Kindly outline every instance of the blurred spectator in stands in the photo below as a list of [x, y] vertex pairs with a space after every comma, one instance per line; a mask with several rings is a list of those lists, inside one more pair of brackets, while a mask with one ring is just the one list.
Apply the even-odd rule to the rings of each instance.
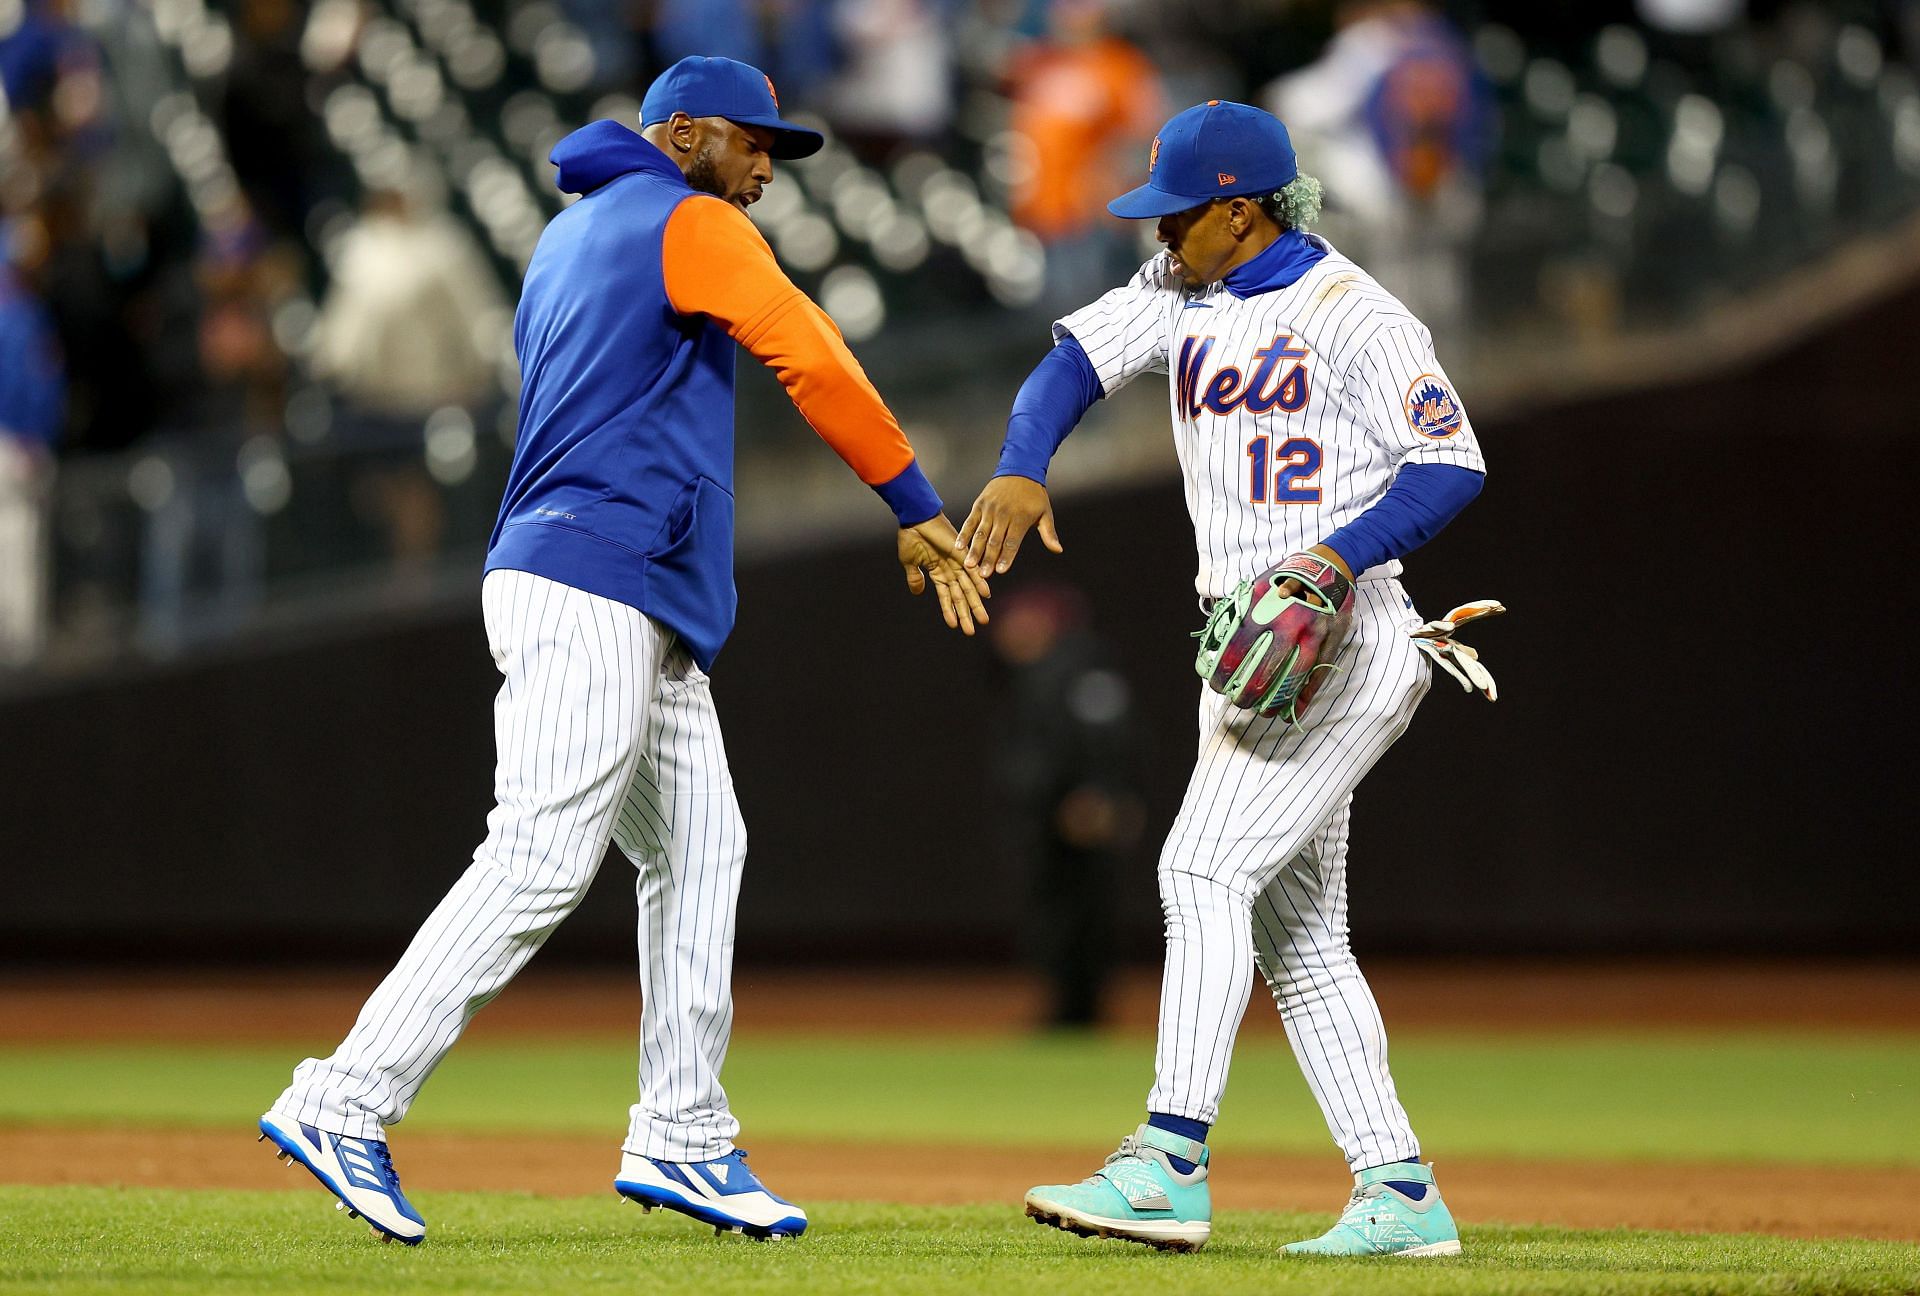
[[[640, 85], [644, 48], [649, 21], [661, 24], [670, 15], [680, 20], [691, 6], [684, 0], [669, 0], [651, 5], [645, 0], [560, 0], [561, 10], [586, 40], [592, 51], [592, 74], [577, 92], [582, 94], [631, 93]], [[721, 11], [727, 6], [714, 3], [713, 8]]]
[[1047, 251], [1047, 304], [1081, 301], [1110, 283], [1119, 269], [1132, 270], [1141, 259], [1129, 228], [1106, 213], [1104, 203], [1140, 170], [1154, 130], [1167, 116], [1158, 69], [1138, 48], [1109, 29], [1103, 0], [1056, 0], [1048, 14], [1048, 35], [1015, 52], [1008, 65], [1006, 91], [1012, 103], [1011, 130], [1025, 144], [1016, 171], [1012, 218], [1043, 240]]
[[1057, 1028], [1095, 1025], [1111, 961], [1111, 896], [1121, 854], [1137, 839], [1143, 818], [1135, 786], [1131, 697], [1108, 644], [1086, 625], [1085, 599], [1077, 591], [1060, 585], [1030, 586], [997, 600], [989, 635], [996, 657], [1006, 668], [1007, 700], [997, 729], [995, 769], [999, 774], [1009, 843], [1029, 881], [1027, 944], [1050, 989], [1046, 1023]]
[[161, 183], [157, 215], [142, 208], [153, 196], [126, 192], [140, 168], [117, 157], [112, 186], [97, 184], [89, 169], [70, 168], [48, 188], [39, 208], [50, 242], [43, 294], [63, 343], [68, 384], [69, 430], [62, 452], [118, 449], [134, 442], [175, 411], [194, 389], [198, 378], [194, 326], [198, 305], [187, 260], [197, 235], [177, 189]]
[[832, 12], [834, 34], [839, 38], [843, 69], [824, 88], [824, 104], [836, 134], [867, 162], [878, 164], [908, 147], [937, 144], [952, 125], [955, 110], [954, 55], [951, 21], [955, 0], [839, 0]]
[[306, 12], [295, 0], [240, 0], [234, 14], [234, 50], [215, 115], [234, 169], [261, 220], [277, 235], [300, 237], [308, 211], [319, 196], [314, 187], [323, 181], [322, 157], [327, 156], [320, 119], [306, 99], [308, 72], [300, 51]]
[[47, 511], [54, 468], [52, 451], [61, 434], [65, 412], [64, 374], [60, 351], [50, 315], [35, 292], [35, 281], [50, 251], [45, 231], [34, 217], [24, 216], [0, 223], [0, 667], [22, 666], [38, 655], [46, 636], [49, 588]]
[[68, 20], [65, 0], [0, 0], [0, 127], [4, 127], [8, 157], [0, 158], [0, 179], [9, 211], [24, 211], [37, 201], [40, 189], [97, 160], [110, 138], [104, 70], [100, 48], [90, 35]]
[[239, 428], [246, 432], [276, 432], [285, 403], [289, 365], [272, 332], [272, 312], [296, 289], [301, 273], [300, 258], [291, 245], [278, 239], [238, 195], [231, 203], [203, 217], [202, 242], [195, 275], [201, 301], [199, 332], [200, 365], [206, 385], [205, 404], [200, 414], [201, 425]]
[[218, 635], [246, 617], [257, 601], [264, 576], [264, 518], [249, 496], [241, 467], [254, 447], [279, 440], [290, 366], [272, 331], [273, 312], [296, 290], [302, 276], [301, 256], [290, 242], [275, 237], [237, 190], [226, 204], [204, 213], [193, 278], [200, 306], [196, 340], [201, 389], [185, 423], [163, 431], [148, 444], [149, 462], [163, 464], [164, 488], [155, 488], [143, 503], [146, 521], [140, 553], [140, 640], [147, 651], [168, 655], [196, 637]]
[[0, 84], [12, 113], [48, 114], [68, 121], [97, 114], [98, 80], [94, 80], [91, 104], [73, 101], [87, 89], [73, 84], [73, 78], [91, 68], [97, 75], [99, 56], [91, 40], [68, 20], [65, 0], [5, 0], [0, 5]]
[[1325, 232], [1429, 325], [1445, 354], [1458, 355], [1467, 319], [1468, 252], [1483, 211], [1481, 165], [1489, 153], [1495, 122], [1491, 98], [1464, 38], [1431, 5], [1414, 0], [1341, 0], [1336, 9], [1336, 34], [1317, 62], [1268, 86], [1263, 102], [1287, 124], [1305, 166], [1326, 182]]
[[312, 357], [315, 374], [336, 388], [350, 406], [341, 422], [344, 437], [370, 466], [359, 487], [363, 510], [384, 529], [403, 580], [419, 574], [439, 546], [445, 518], [440, 495], [424, 468], [421, 429], [427, 416], [444, 405], [473, 409], [497, 394], [498, 338], [511, 316], [490, 264], [466, 228], [449, 216], [424, 167], [367, 193], [359, 219], [341, 237], [331, 256], [332, 281], [320, 308]]
[[802, 109], [816, 108], [827, 83], [840, 67], [842, 51], [836, 25], [834, 0], [770, 0], [772, 73], [781, 96]]
[[761, 67], [768, 65], [761, 27], [762, 0], [651, 0], [649, 28], [653, 60], [662, 68], [689, 56], [726, 57]]
[[779, 98], [790, 107], [817, 108], [816, 98], [840, 61], [840, 47], [836, 26], [846, 0], [649, 0], [568, 0], [573, 5], [607, 4], [615, 8], [638, 2], [648, 10], [647, 23], [652, 64], [661, 68], [688, 56], [723, 56], [767, 69], [775, 81]]

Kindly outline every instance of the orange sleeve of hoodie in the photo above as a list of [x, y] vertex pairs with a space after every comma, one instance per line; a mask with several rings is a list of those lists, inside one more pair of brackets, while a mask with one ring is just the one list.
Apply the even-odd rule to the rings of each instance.
[[662, 261], [665, 290], [675, 312], [708, 316], [775, 373], [804, 418], [864, 482], [881, 494], [904, 526], [927, 520], [943, 511], [939, 498], [915, 462], [915, 454], [900, 426], [856, 360], [832, 319], [785, 276], [766, 241], [741, 210], [718, 198], [698, 194], [681, 202], [669, 217], [663, 236]]

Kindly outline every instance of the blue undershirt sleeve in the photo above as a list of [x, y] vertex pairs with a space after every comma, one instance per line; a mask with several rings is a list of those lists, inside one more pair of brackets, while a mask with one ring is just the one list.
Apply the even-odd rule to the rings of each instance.
[[1484, 483], [1484, 474], [1454, 465], [1413, 462], [1401, 468], [1385, 495], [1356, 519], [1325, 538], [1324, 543], [1342, 557], [1356, 577], [1369, 568], [1410, 553], [1438, 533], [1478, 495]]
[[1090, 359], [1076, 339], [1069, 334], [1062, 337], [1027, 377], [1014, 400], [996, 475], [1021, 475], [1044, 485], [1051, 457], [1093, 403], [1104, 395], [1104, 389]]

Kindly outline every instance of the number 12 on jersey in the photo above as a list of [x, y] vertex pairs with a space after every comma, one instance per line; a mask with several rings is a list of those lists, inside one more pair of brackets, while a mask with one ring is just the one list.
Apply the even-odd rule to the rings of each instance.
[[1262, 433], [1249, 441], [1245, 450], [1249, 460], [1249, 500], [1254, 503], [1269, 503], [1268, 476], [1272, 477], [1272, 502], [1282, 504], [1318, 504], [1321, 500], [1321, 489], [1313, 481], [1322, 467], [1322, 451], [1318, 443], [1306, 437], [1290, 438], [1279, 445], [1277, 455], [1270, 455], [1270, 436]]

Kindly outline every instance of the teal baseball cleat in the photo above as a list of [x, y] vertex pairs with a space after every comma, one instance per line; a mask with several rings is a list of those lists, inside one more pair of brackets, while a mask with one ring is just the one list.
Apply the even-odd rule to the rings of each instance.
[[[1292, 1243], [1282, 1248], [1286, 1253], [1311, 1255], [1433, 1257], [1460, 1255], [1461, 1248], [1456, 1225], [1440, 1194], [1430, 1165], [1395, 1163], [1363, 1170], [1355, 1176], [1355, 1189], [1345, 1210], [1333, 1227], [1319, 1238]], [[1393, 1184], [1423, 1184], [1427, 1190], [1416, 1200]]]
[[[1198, 1251], [1209, 1240], [1211, 1214], [1206, 1145], [1164, 1130], [1142, 1124], [1093, 1176], [1076, 1185], [1045, 1185], [1032, 1188], [1025, 1196], [1025, 1213], [1037, 1222], [1085, 1237], [1117, 1238], [1177, 1252]], [[1170, 1156], [1195, 1164], [1192, 1173], [1183, 1173], [1171, 1164]]]

